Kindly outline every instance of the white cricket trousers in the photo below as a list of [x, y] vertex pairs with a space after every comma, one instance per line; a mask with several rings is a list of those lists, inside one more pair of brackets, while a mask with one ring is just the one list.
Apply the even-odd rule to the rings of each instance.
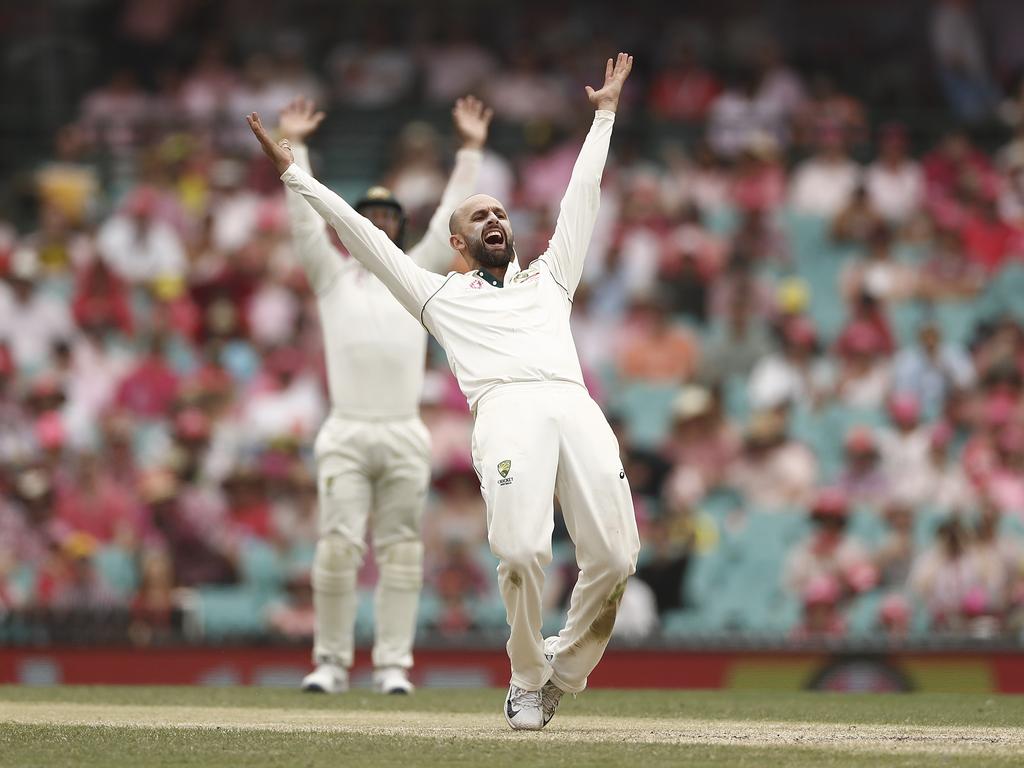
[[333, 416], [322, 426], [315, 445], [318, 470], [319, 536], [312, 574], [315, 614], [314, 663], [333, 663], [348, 669], [352, 665], [357, 604], [356, 578], [364, 556], [368, 520], [379, 576], [375, 594], [375, 639], [372, 655], [374, 667], [397, 666], [411, 668], [418, 602], [423, 578], [422, 514], [430, 477], [430, 436], [419, 417], [395, 421], [362, 421]]
[[[487, 510], [488, 537], [491, 550], [499, 560], [498, 579], [510, 629], [507, 649], [511, 664], [511, 683], [528, 690], [539, 690], [549, 679], [566, 692], [578, 693], [586, 687], [587, 677], [602, 657], [610, 637], [627, 577], [634, 572], [639, 548], [639, 538], [628, 483], [623, 472], [617, 441], [604, 415], [582, 386], [566, 382], [506, 383], [486, 395], [478, 405], [473, 432], [473, 456]], [[552, 559], [553, 498], [557, 494], [567, 527], [574, 544], [580, 572], [570, 603], [565, 627], [560, 631], [552, 663], [546, 662], [541, 632], [544, 568]]]

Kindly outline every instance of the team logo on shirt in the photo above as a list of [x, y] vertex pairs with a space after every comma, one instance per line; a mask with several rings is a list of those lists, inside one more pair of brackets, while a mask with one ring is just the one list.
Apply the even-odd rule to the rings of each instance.
[[503, 460], [496, 465], [501, 479], [499, 479], [499, 485], [510, 485], [514, 479], [509, 477], [511, 469], [511, 460]]
[[475, 289], [481, 289], [484, 285], [482, 281], [478, 278], [471, 281], [468, 288]]

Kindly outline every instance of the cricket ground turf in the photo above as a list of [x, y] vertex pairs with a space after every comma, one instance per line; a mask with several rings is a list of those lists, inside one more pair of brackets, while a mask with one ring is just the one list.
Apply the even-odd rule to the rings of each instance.
[[593, 690], [577, 698], [566, 696], [555, 719], [543, 733], [510, 732], [501, 713], [503, 690], [421, 690], [411, 697], [385, 697], [362, 691], [331, 697], [278, 689], [169, 687], [73, 687], [29, 688], [0, 685], [0, 766], [303, 766], [483, 766], [495, 768], [502, 766], [716, 766], [1024, 766], [1024, 697], [968, 694], [846, 695], [780, 692]]

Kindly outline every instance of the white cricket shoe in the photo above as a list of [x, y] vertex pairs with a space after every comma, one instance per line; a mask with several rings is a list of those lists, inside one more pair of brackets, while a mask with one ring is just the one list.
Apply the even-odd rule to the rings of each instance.
[[553, 661], [558, 642], [560, 636], [556, 635], [545, 638], [543, 642], [543, 650], [545, 658], [550, 665]]
[[407, 672], [403, 667], [392, 666], [379, 668], [374, 671], [374, 687], [376, 691], [385, 694], [407, 695], [413, 693], [414, 687], [408, 678]]
[[512, 729], [519, 730], [540, 730], [544, 724], [541, 691], [529, 691], [510, 684], [505, 703], [504, 710], [505, 718]]
[[301, 686], [302, 690], [308, 692], [335, 694], [347, 692], [349, 688], [348, 672], [336, 664], [324, 663], [318, 665], [314, 671], [304, 677]]
[[554, 716], [564, 692], [563, 690], [553, 683], [549, 681], [541, 690], [543, 718], [542, 728], [546, 726]]

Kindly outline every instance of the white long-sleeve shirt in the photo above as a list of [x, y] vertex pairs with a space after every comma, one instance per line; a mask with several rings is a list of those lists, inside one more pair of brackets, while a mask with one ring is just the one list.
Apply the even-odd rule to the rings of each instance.
[[[330, 242], [322, 219], [290, 184], [285, 196], [296, 250], [317, 298], [327, 362], [328, 383], [333, 413], [344, 417], [377, 420], [410, 418], [417, 415], [425, 362], [426, 334], [418, 320], [409, 316], [385, 285], [354, 259], [343, 258]], [[455, 207], [473, 192], [481, 159], [480, 151], [463, 149], [457, 153], [454, 170], [423, 240], [405, 254], [366, 219], [342, 202], [363, 229], [370, 229], [391, 245], [395, 258], [410, 269], [421, 270], [441, 281], [437, 273], [448, 267], [454, 253], [449, 244], [448, 220]], [[302, 145], [293, 147], [296, 162], [292, 169], [310, 179], [307, 149]], [[354, 256], [358, 249], [350, 239], [342, 238]]]
[[515, 263], [510, 265], [503, 284], [483, 273], [451, 273], [444, 278], [414, 264], [378, 229], [294, 162], [281, 176], [289, 188], [302, 196], [338, 233], [350, 253], [377, 276], [409, 314], [430, 331], [446, 351], [450, 365], [472, 409], [493, 389], [505, 383], [560, 381], [584, 384], [569, 324], [570, 310], [599, 208], [601, 180], [614, 120], [614, 112], [599, 110], [582, 148], [562, 202], [555, 230], [547, 250], [526, 269], [520, 271]]

